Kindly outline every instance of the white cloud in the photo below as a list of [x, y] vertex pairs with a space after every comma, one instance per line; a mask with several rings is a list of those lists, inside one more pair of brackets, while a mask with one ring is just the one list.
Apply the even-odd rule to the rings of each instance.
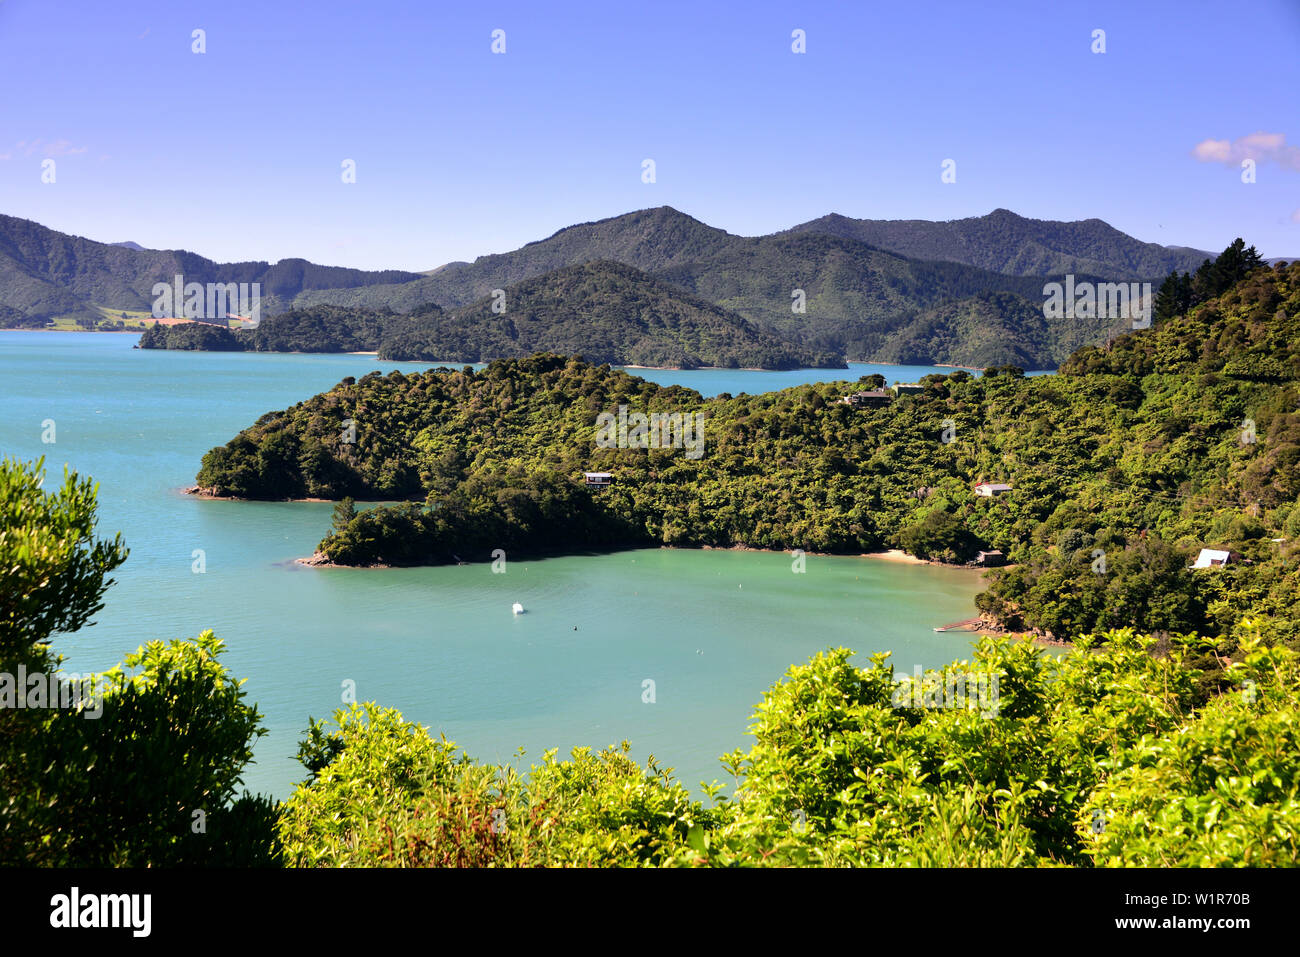
[[1231, 141], [1227, 140], [1206, 139], [1196, 145], [1191, 153], [1199, 162], [1214, 162], [1237, 167], [1243, 160], [1252, 159], [1258, 163], [1271, 161], [1284, 168], [1300, 171], [1300, 147], [1287, 145], [1285, 133], [1268, 133], [1260, 131]]
[[15, 147], [0, 154], [0, 160], [10, 160], [17, 156], [30, 157], [38, 154], [42, 158], [58, 156], [62, 157], [82, 154], [88, 152], [88, 146], [73, 146], [69, 140], [64, 139], [48, 142], [38, 138], [30, 141], [25, 140], [19, 141]]

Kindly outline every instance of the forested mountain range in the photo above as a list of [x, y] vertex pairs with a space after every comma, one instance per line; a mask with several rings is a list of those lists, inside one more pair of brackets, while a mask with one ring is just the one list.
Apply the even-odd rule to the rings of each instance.
[[371, 271], [317, 265], [301, 259], [286, 259], [272, 265], [265, 262], [219, 263], [183, 250], [149, 250], [121, 244], [102, 243], [52, 230], [32, 221], [0, 214], [0, 305], [21, 314], [21, 324], [39, 327], [55, 316], [101, 316], [95, 305], [121, 310], [150, 312], [153, 303], [152, 288], [156, 282], [172, 282], [179, 273], [187, 282], [260, 283], [264, 314], [287, 309], [303, 290], [416, 280], [419, 274], [399, 270]]
[[[833, 214], [773, 235], [741, 238], [668, 207], [658, 207], [570, 227], [513, 251], [445, 265], [423, 274], [400, 271], [373, 272], [315, 265], [303, 260], [222, 265], [188, 252], [135, 249], [72, 237], [24, 220], [0, 216], [0, 324], [42, 326], [51, 316], [96, 314], [94, 306], [148, 311], [152, 284], [182, 274], [187, 281], [262, 283], [262, 316], [325, 305], [357, 310], [311, 314], [345, 328], [321, 327], [318, 345], [292, 335], [297, 345], [316, 352], [351, 337], [350, 327], [377, 327], [378, 316], [446, 310], [448, 317], [437, 330], [418, 329], [425, 342], [446, 349], [453, 328], [463, 341], [442, 355], [509, 356], [549, 348], [567, 352], [577, 326], [586, 323], [597, 338], [620, 323], [592, 312], [573, 313], [557, 302], [545, 310], [556, 344], [513, 330], [505, 322], [472, 330], [475, 304], [499, 290], [570, 267], [601, 261], [622, 264], [734, 315], [727, 324], [740, 338], [723, 364], [754, 352], [753, 336], [736, 317], [783, 341], [789, 354], [811, 353], [858, 360], [933, 362], [976, 366], [1013, 363], [1029, 368], [1052, 368], [1080, 344], [1101, 341], [1119, 330], [1122, 322], [1042, 317], [1043, 286], [1069, 272], [1082, 281], [1163, 280], [1172, 269], [1194, 270], [1205, 257], [1195, 250], [1139, 242], [1097, 220], [1065, 224], [1025, 219], [1005, 210], [951, 223], [855, 220]], [[623, 354], [677, 356], [687, 364], [705, 361], [700, 350], [658, 328], [652, 330], [653, 348], [638, 334]], [[163, 332], [145, 344], [192, 346], [213, 336]], [[542, 282], [540, 289], [565, 289], [564, 276]], [[407, 339], [405, 354], [427, 355]], [[277, 337], [262, 336], [260, 348], [272, 348]]]
[[810, 232], [850, 238], [915, 259], [958, 262], [1009, 275], [1040, 276], [1070, 273], [1103, 275], [1110, 280], [1162, 278], [1173, 270], [1192, 271], [1214, 254], [1189, 248], [1140, 242], [1099, 219], [1069, 222], [1030, 219], [1000, 208], [984, 216], [948, 221], [854, 219], [833, 213], [791, 228], [790, 233]]
[[[429, 300], [453, 307], [473, 298], [480, 299], [520, 277], [533, 277], [564, 265], [602, 259], [625, 263], [742, 317], [802, 347], [855, 360], [889, 361], [891, 340], [902, 329], [911, 328], [907, 347], [925, 361], [952, 364], [1018, 363], [1030, 368], [1052, 368], [1071, 351], [1058, 345], [1100, 341], [1117, 322], [1070, 321], [1071, 331], [1041, 322], [1044, 277], [1008, 275], [964, 264], [915, 260], [845, 237], [807, 233], [751, 238], [732, 236], [664, 206], [571, 228], [507, 254], [482, 258], [471, 264], [454, 264], [412, 283], [314, 291], [300, 295], [298, 301], [408, 311]], [[919, 339], [917, 330], [931, 328], [947, 314], [927, 315], [935, 306], [988, 293], [1009, 294], [993, 301], [1008, 306], [987, 335], [968, 322], [962, 332], [944, 332], [933, 345]], [[1012, 333], [1016, 348], [1004, 348], [1006, 326], [1036, 312], [1040, 321]], [[989, 316], [988, 299], [968, 310], [968, 316]], [[1080, 282], [1099, 278], [1078, 273]]]

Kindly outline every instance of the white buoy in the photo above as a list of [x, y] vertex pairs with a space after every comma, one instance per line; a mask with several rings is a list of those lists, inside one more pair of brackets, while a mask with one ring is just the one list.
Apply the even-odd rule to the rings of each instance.
[[525, 610], [521, 603], [517, 602], [513, 604], [512, 609], [514, 615], [518, 615], [523, 614]]

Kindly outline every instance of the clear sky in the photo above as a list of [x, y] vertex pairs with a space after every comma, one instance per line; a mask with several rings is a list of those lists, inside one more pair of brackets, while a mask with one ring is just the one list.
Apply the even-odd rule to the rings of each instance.
[[[73, 0], [0, 0], [0, 211], [93, 239], [191, 250], [221, 261], [301, 257], [326, 264], [418, 270], [517, 247], [566, 226], [665, 203], [733, 233], [757, 236], [835, 211], [853, 217], [956, 219], [1003, 207], [1043, 220], [1100, 218], [1142, 240], [1219, 250], [1239, 234], [1267, 256], [1300, 256], [1300, 0], [1113, 2], [910, 2], [498, 2]], [[1256, 159], [1256, 183], [1242, 183], [1241, 159]], [[941, 183], [943, 160], [956, 160], [956, 183]], [[795, 29], [806, 31], [806, 54], [791, 52]], [[505, 30], [505, 54], [492, 53], [492, 32]], [[356, 183], [342, 183], [342, 163], [356, 163]], [[644, 159], [654, 159], [656, 182], [642, 182]], [[206, 53], [193, 53], [195, 29], [205, 30]], [[1105, 30], [1105, 53], [1091, 52], [1096, 29]], [[54, 183], [41, 182], [46, 159], [54, 159]]]

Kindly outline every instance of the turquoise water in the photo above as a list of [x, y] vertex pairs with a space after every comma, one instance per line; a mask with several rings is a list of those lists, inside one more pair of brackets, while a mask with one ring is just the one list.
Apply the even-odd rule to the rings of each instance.
[[928, 374], [950, 374], [955, 369], [930, 366], [893, 365], [850, 362], [847, 369], [803, 369], [780, 371], [736, 370], [675, 370], [627, 369], [630, 373], [663, 385], [676, 384], [695, 389], [708, 398], [727, 391], [734, 395], [744, 392], [755, 394], [782, 389], [811, 382], [854, 381], [863, 376], [877, 374], [883, 375], [888, 386], [898, 382], [911, 383]]
[[[248, 787], [284, 798], [303, 773], [293, 757], [308, 716], [325, 717], [340, 705], [344, 681], [355, 681], [357, 700], [376, 700], [441, 733], [483, 760], [506, 762], [522, 746], [525, 766], [548, 748], [601, 747], [628, 739], [639, 760], [652, 753], [690, 785], [725, 776], [716, 756], [750, 744], [745, 730], [761, 694], [791, 666], [828, 647], [847, 645], [860, 655], [892, 649], [896, 670], [935, 666], [969, 655], [971, 635], [933, 633], [934, 626], [970, 617], [980, 577], [969, 570], [897, 564], [873, 559], [808, 557], [803, 575], [784, 554], [658, 549], [530, 562], [508, 562], [502, 575], [486, 564], [432, 569], [366, 570], [308, 568], [292, 560], [310, 554], [329, 525], [332, 505], [204, 501], [178, 493], [193, 481], [202, 454], [270, 410], [285, 408], [352, 375], [430, 364], [379, 362], [368, 356], [260, 355], [133, 350], [131, 335], [0, 331], [0, 452], [27, 459], [45, 455], [51, 483], [66, 465], [100, 482], [100, 533], [122, 531], [131, 553], [93, 626], [55, 640], [71, 672], [106, 669], [145, 640], [190, 637], [209, 627], [228, 644], [225, 665], [243, 678], [269, 729], [245, 778]], [[902, 367], [856, 367], [849, 372], [646, 372], [659, 382], [680, 382], [704, 393], [762, 391], [803, 381], [844, 378]], [[45, 419], [54, 421], [55, 443], [42, 443]], [[193, 551], [202, 549], [206, 570], [195, 574]], [[654, 703], [644, 702], [646, 681], [654, 682]], [[909, 369], [906, 381], [934, 369]], [[528, 612], [511, 615], [517, 600]]]

